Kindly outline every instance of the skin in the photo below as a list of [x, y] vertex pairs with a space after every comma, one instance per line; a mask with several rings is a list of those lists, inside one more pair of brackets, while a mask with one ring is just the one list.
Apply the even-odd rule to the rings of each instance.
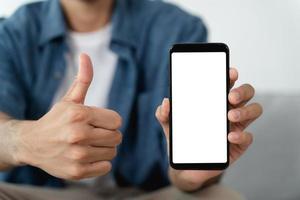
[[67, 23], [70, 29], [76, 32], [92, 32], [98, 30], [109, 22], [111, 18], [114, 4], [114, 0], [61, 0], [61, 4], [65, 15]]
[[[246, 104], [254, 97], [254, 89], [250, 84], [245, 84], [230, 91], [228, 98], [231, 107], [228, 113], [228, 118], [230, 122], [230, 129], [231, 131], [228, 135], [228, 139], [230, 143], [230, 165], [239, 159], [246, 151], [253, 141], [253, 137], [251, 133], [244, 131], [248, 126], [262, 114], [262, 108], [260, 104], [256, 103]], [[212, 171], [190, 170], [176, 170], [170, 167], [169, 172], [171, 182], [179, 188], [185, 191], [195, 191], [212, 183], [217, 182], [223, 171]], [[164, 131], [166, 138], [168, 144], [169, 141], [169, 119], [170, 103], [166, 97], [157, 109], [156, 116]], [[231, 88], [238, 78], [238, 74], [237, 70], [232, 68], [230, 71], [230, 76]]]
[[[35, 166], [59, 178], [74, 180], [103, 175], [111, 170], [111, 160], [116, 156], [116, 148], [121, 142], [122, 136], [118, 130], [122, 122], [120, 115], [114, 111], [106, 109], [84, 106], [84, 100], [93, 76], [92, 64], [88, 55], [82, 54], [80, 58], [79, 72], [72, 86], [62, 100], [53, 106], [51, 110], [38, 120], [32, 121], [16, 120], [4, 113], [0, 113], [0, 171], [16, 166], [29, 165]], [[231, 133], [227, 136], [231, 143], [230, 158], [231, 163], [237, 160], [246, 150], [252, 141], [252, 135], [243, 130], [262, 113], [260, 104], [245, 105], [254, 96], [254, 89], [249, 85], [244, 85], [232, 90], [228, 97], [232, 107], [227, 116], [231, 122]], [[70, 29], [79, 32], [89, 32], [97, 30], [107, 24], [110, 21], [114, 0], [61, 0], [64, 13]], [[171, 181], [177, 187], [186, 191], [192, 191], [213, 183], [218, 179], [223, 171], [178, 171], [170, 168], [169, 172]], [[161, 124], [168, 139], [169, 129], [168, 120], [169, 102], [166, 98], [157, 110], [156, 115]], [[233, 69], [229, 72], [232, 86], [237, 79], [237, 71]], [[235, 111], [240, 111], [240, 118], [235, 117]]]
[[64, 179], [75, 180], [107, 174], [111, 169], [111, 161], [116, 155], [117, 151], [116, 147], [121, 143], [122, 136], [118, 128], [122, 125], [122, 120], [119, 114], [114, 111], [106, 109], [87, 106], [83, 105], [84, 100], [93, 76], [93, 70], [90, 58], [83, 53], [80, 57], [80, 65], [78, 74], [70, 89], [61, 101], [55, 104], [51, 110], [41, 118], [35, 121], [20, 121], [11, 119], [3, 113], [1, 118], [0, 145], [0, 166], [2, 170], [8, 167], [24, 165], [31, 165], [42, 169], [52, 175]]

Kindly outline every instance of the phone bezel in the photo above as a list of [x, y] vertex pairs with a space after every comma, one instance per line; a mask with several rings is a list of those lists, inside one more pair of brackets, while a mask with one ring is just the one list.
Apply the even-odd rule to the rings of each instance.
[[[170, 98], [169, 131], [170, 129], [169, 140], [169, 156], [170, 164], [174, 169], [197, 170], [221, 170], [226, 169], [229, 165], [229, 142], [227, 137], [227, 163], [174, 163], [173, 160], [172, 137], [172, 53], [177, 52], [226, 52], [226, 92], [227, 90], [226, 106], [227, 114], [229, 109], [228, 95], [230, 86], [229, 73], [229, 49], [227, 45], [223, 43], [182, 43], [180, 44], [174, 44], [169, 52], [169, 74], [170, 86], [169, 90]], [[230, 130], [230, 125], [227, 117], [227, 136]]]

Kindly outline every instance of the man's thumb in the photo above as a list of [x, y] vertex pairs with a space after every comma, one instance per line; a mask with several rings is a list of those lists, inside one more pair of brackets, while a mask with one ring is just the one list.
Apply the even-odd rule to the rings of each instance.
[[81, 54], [80, 57], [79, 68], [77, 76], [72, 85], [64, 97], [63, 100], [67, 101], [71, 101], [77, 103], [81, 103], [83, 104], [89, 87], [92, 81], [93, 77], [93, 68], [92, 63], [90, 57], [86, 54]]

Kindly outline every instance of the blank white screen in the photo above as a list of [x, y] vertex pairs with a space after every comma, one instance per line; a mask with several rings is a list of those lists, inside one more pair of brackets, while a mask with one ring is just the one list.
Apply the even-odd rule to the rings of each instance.
[[227, 162], [227, 113], [226, 104], [227, 100], [226, 83], [226, 56], [225, 52], [173, 52], [171, 56], [172, 62], [172, 132], [173, 163], [223, 163]]

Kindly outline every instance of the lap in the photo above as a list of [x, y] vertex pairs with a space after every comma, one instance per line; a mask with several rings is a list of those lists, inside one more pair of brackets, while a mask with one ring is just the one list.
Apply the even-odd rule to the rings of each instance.
[[191, 193], [183, 192], [174, 187], [167, 187], [149, 194], [141, 196], [136, 199], [143, 200], [155, 200], [159, 199], [170, 200], [176, 199], [195, 200], [221, 200], [225, 199], [236, 200], [243, 200], [244, 198], [237, 192], [229, 188], [222, 185], [215, 185], [204, 189], [200, 191]]
[[146, 192], [130, 187], [126, 188], [110, 187], [103, 185], [93, 186], [87, 186], [83, 184], [72, 184], [68, 187], [59, 189], [42, 187], [22, 185], [11, 184], [7, 183], [0, 183], [0, 200], [61, 200], [91, 200], [114, 199], [131, 199], [134, 197], [140, 196]]
[[218, 185], [213, 186], [200, 191], [195, 193], [185, 193], [173, 187], [167, 187], [157, 191], [150, 193], [146, 194], [133, 188], [117, 188], [109, 190], [101, 190], [101, 187], [97, 190], [88, 187], [82, 186], [74, 186], [61, 189], [46, 188], [30, 186], [17, 185], [4, 183], [0, 183], [0, 199], [3, 200], [69, 200], [90, 200], [113, 199], [134, 199], [139, 200], [174, 199], [184, 199], [191, 200], [195, 199], [212, 200], [224, 199], [239, 200], [243, 199], [238, 193], [226, 187]]
[[18, 185], [5, 183], [0, 183], [0, 199], [3, 200], [54, 200], [52, 199], [59, 200], [80, 200], [84, 199], [95, 200], [99, 200], [98, 196], [90, 192], [89, 192], [88, 188], [80, 187], [75, 187], [64, 189], [60, 189], [46, 188], [31, 186]]

